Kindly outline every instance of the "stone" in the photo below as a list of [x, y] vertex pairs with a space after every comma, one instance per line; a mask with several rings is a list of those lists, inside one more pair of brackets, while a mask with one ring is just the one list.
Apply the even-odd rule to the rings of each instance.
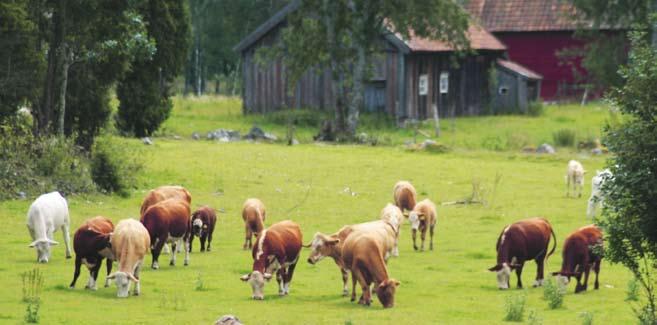
[[200, 138], [200, 134], [197, 132], [193, 132], [191, 137], [192, 137], [193, 140], [199, 140]]
[[212, 140], [216, 140], [222, 142], [232, 142], [241, 140], [240, 133], [237, 131], [225, 129], [217, 129], [217, 130], [209, 132], [207, 135], [207, 139]]
[[591, 150], [591, 154], [594, 155], [601, 155], [603, 154], [603, 150], [600, 148], [595, 148]]
[[143, 144], [148, 145], [153, 145], [153, 143], [154, 143], [150, 137], [145, 137], [141, 139]]
[[221, 317], [213, 324], [218, 325], [242, 325], [241, 321], [235, 316], [233, 315], [225, 315]]
[[550, 145], [546, 143], [544, 143], [537, 148], [536, 152], [542, 154], [555, 154], [556, 152], [556, 151], [553, 146]]

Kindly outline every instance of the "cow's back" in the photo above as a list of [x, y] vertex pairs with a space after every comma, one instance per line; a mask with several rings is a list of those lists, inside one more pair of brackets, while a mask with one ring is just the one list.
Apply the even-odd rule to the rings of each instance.
[[531, 219], [523, 220], [515, 223], [510, 226], [506, 233], [507, 239], [512, 241], [512, 246], [515, 249], [525, 250], [527, 258], [531, 259], [545, 251], [546, 252], [552, 230], [551, 226], [548, 221], [543, 218], [533, 218]]
[[395, 237], [395, 230], [391, 224], [382, 220], [373, 221], [359, 224], [352, 225], [352, 235], [356, 233], [365, 234], [369, 234], [373, 236], [380, 243], [385, 252], [391, 252], [394, 247]]
[[417, 194], [415, 189], [411, 183], [406, 181], [400, 181], [395, 184], [393, 191], [395, 203], [399, 208], [403, 210], [405, 209], [410, 211], [415, 207]]
[[27, 223], [31, 230], [42, 225], [56, 229], [64, 225], [69, 223], [69, 217], [67, 201], [63, 198], [59, 192], [51, 192], [40, 196], [32, 203], [28, 211]]
[[145, 227], [138, 221], [133, 219], [124, 219], [117, 224], [110, 242], [111, 242], [113, 255], [123, 264], [129, 262], [136, 262], [143, 259], [148, 252], [150, 245], [150, 238], [149, 233]]
[[385, 249], [379, 239], [371, 233], [355, 232], [348, 236], [342, 248], [342, 257], [346, 267], [352, 270], [355, 265], [360, 264], [360, 266], [368, 265], [375, 268], [378, 260], [384, 261]]
[[150, 207], [162, 201], [169, 199], [179, 199], [185, 201], [190, 206], [192, 198], [190, 192], [182, 186], [162, 186], [157, 188], [150, 191], [144, 199], [140, 211], [142, 216]]
[[279, 241], [286, 257], [287, 257], [290, 262], [297, 257], [298, 257], [301, 249], [303, 240], [301, 230], [298, 224], [289, 220], [285, 220], [274, 224], [266, 229], [266, 234], [264, 240], [274, 240]]
[[174, 198], [162, 201], [148, 208], [141, 220], [151, 236], [166, 234], [164, 233], [170, 234], [175, 237], [180, 237], [189, 231], [190, 215], [190, 209], [186, 201]]
[[76, 230], [74, 237], [74, 251], [78, 254], [82, 254], [90, 248], [94, 248], [97, 247], [99, 237], [108, 235], [114, 231], [113, 223], [107, 218], [101, 216], [97, 216], [87, 220]]

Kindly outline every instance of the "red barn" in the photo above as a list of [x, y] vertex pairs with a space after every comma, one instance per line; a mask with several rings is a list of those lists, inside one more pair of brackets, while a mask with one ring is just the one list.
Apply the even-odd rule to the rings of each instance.
[[474, 18], [488, 31], [492, 33], [506, 45], [510, 59], [542, 75], [541, 98], [548, 101], [575, 95], [581, 92], [573, 66], [580, 73], [585, 73], [579, 64], [579, 60], [566, 65], [559, 57], [557, 53], [562, 50], [569, 48], [581, 47], [584, 43], [573, 36], [580, 22], [574, 20], [576, 10], [568, 1], [560, 0], [470, 0], [467, 5], [467, 9]]

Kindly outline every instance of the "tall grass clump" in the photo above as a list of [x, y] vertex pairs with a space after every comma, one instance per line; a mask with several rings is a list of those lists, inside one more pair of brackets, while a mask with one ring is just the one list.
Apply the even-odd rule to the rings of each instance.
[[579, 316], [582, 320], [582, 325], [592, 325], [593, 323], [593, 315], [591, 312], [585, 311], [581, 313], [580, 314]]
[[541, 318], [536, 310], [533, 309], [529, 311], [528, 318], [528, 324], [533, 325], [542, 325], [543, 323], [543, 319]]
[[136, 187], [136, 176], [143, 166], [137, 157], [140, 156], [124, 145], [119, 144], [115, 139], [110, 136], [100, 136], [96, 141], [92, 148], [91, 165], [93, 180], [101, 191], [108, 193], [116, 193], [122, 196], [129, 196], [129, 189]]
[[21, 274], [22, 284], [23, 302], [27, 303], [25, 318], [25, 323], [39, 323], [39, 313], [41, 301], [40, 296], [43, 286], [43, 275], [39, 269], [36, 268]]
[[511, 295], [507, 296], [504, 307], [505, 307], [505, 314], [504, 321], [515, 322], [520, 322], [523, 320], [526, 303], [527, 295], [523, 293], [521, 294]]
[[551, 278], [544, 281], [544, 290], [543, 295], [544, 299], [548, 302], [549, 309], [556, 309], [562, 306], [564, 301], [564, 297], [566, 292], [566, 287], [560, 285], [555, 281]]
[[565, 147], [571, 147], [575, 145], [575, 141], [576, 135], [575, 131], [571, 129], [561, 129], [554, 132], [553, 133], [553, 139], [554, 143], [558, 146]]
[[544, 115], [545, 110], [542, 101], [538, 100], [536, 101], [531, 101], [528, 105], [527, 114], [530, 116], [534, 117], [538, 117]]

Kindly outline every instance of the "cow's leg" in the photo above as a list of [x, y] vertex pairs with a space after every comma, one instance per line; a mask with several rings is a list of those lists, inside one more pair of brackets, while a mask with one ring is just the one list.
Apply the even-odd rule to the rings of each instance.
[[594, 264], [595, 279], [594, 288], [596, 290], [600, 289], [599, 288], [599, 284], [598, 277], [599, 276], [601, 260], [599, 259], [598, 258]]
[[296, 267], [297, 262], [296, 261], [288, 267], [286, 273], [285, 281], [284, 286], [284, 291], [285, 295], [289, 295], [291, 281]]
[[106, 268], [107, 272], [104, 287], [109, 287], [110, 285], [111, 279], [110, 281], [109, 276], [111, 273], [112, 268], [113, 260], [108, 258], [106, 264]]
[[[590, 263], [586, 263], [584, 269], [584, 277], [583, 282], [580, 283], [579, 277], [578, 279], [578, 283], [575, 292], [576, 293], [582, 292], [587, 290], [588, 279], [591, 267]], [[580, 277], [581, 279], [581, 274]]]
[[77, 280], [80, 274], [81, 262], [81, 256], [76, 254], [75, 265], [74, 276], [72, 281], [70, 285], [70, 288], [74, 288]]
[[352, 293], [352, 301], [355, 300], [355, 290], [356, 290], [355, 286], [356, 280], [360, 284], [361, 288], [361, 296], [357, 304], [368, 305], [368, 299], [370, 295], [370, 291], [369, 286], [366, 281], [363, 275], [357, 267], [352, 270], [352, 276], [354, 284], [354, 293]]
[[[133, 274], [136, 279], [139, 280], [140, 280], [140, 273], [141, 267], [141, 263], [142, 262], [138, 263], [134, 270]], [[133, 293], [136, 296], [140, 295], [140, 282], [142, 281], [136, 281]]]
[[243, 247], [244, 250], [246, 250], [249, 248], [251, 248], [251, 243], [250, 243], [252, 235], [252, 233], [249, 226], [247, 225], [245, 225], [245, 241]]
[[170, 251], [169, 244], [165, 243], [162, 250], [162, 254], [166, 254], [164, 255], [170, 254]]
[[156, 242], [155, 246], [152, 250], [152, 266], [150, 266], [154, 269], [158, 269], [159, 267], [158, 259], [162, 249], [166, 241], [166, 238], [162, 239], [160, 238], [156, 238]]
[[69, 259], [72, 257], [71, 251], [70, 238], [69, 229], [69, 225], [70, 224], [66, 223], [61, 227], [63, 233], [65, 246], [66, 250], [66, 258]]
[[96, 281], [98, 276], [99, 271], [102, 266], [102, 260], [103, 260], [100, 256], [97, 258], [97, 262], [96, 264], [90, 271], [90, 275], [88, 283], [86, 287], [85, 286], [86, 289], [95, 290], [97, 289], [96, 285]]
[[421, 246], [420, 250], [423, 251], [424, 251], [425, 238], [426, 238], [427, 227], [425, 226], [421, 228]]
[[279, 293], [278, 291], [279, 296], [281, 296], [285, 295], [284, 287], [285, 277], [286, 276], [285, 269], [286, 268], [282, 267], [278, 269], [276, 278], [279, 286]]
[[[517, 282], [517, 288], [520, 289], [522, 288], [522, 273], [524, 265], [524, 263], [522, 263], [516, 268]], [[510, 283], [509, 286], [510, 288]]]
[[416, 239], [417, 231], [418, 230], [414, 229], [413, 228], [412, 232], [413, 247], [417, 252], [418, 248], [416, 244]]
[[191, 249], [191, 239], [183, 237], [183, 239], [181, 239], [185, 249], [183, 250], [185, 251], [184, 266], [188, 266], [189, 265], [189, 261]]
[[566, 184], [567, 186], [567, 190], [566, 197], [570, 197], [571, 178], [570, 175], [567, 175], [567, 180]]
[[539, 287], [543, 285], [544, 279], [544, 261], [545, 263], [544, 255], [546, 254], [541, 254], [543, 255], [539, 257], [535, 260], [537, 265], [537, 272], [536, 279], [533, 285], [533, 287]]
[[178, 249], [178, 241], [179, 240], [175, 239], [171, 241], [171, 251], [170, 266], [175, 266], [176, 260], [176, 253], [178, 252], [177, 247]]
[[[192, 234], [191, 233], [189, 240], [189, 249], [188, 249], [190, 253], [192, 251], [193, 241], [193, 240], [195, 236]], [[200, 250], [203, 251], [203, 249]]]
[[350, 301], [353, 302], [356, 300], [356, 289], [357, 279], [355, 275], [356, 271], [352, 268], [352, 272], [351, 270], [352, 276], [352, 292]]
[[349, 295], [349, 292], [347, 283], [349, 278], [347, 270], [343, 268], [340, 268], [341, 271], [343, 283], [343, 291], [342, 296], [345, 297]]
[[205, 245], [207, 237], [207, 235], [201, 235], [200, 239], [199, 237], [201, 248], [201, 252], [204, 252], [206, 249]]
[[430, 250], [433, 250], [433, 242], [434, 232], [435, 224], [433, 225], [431, 225], [429, 229], [430, 235]]
[[212, 234], [212, 232], [208, 232], [207, 237], [207, 244], [206, 251], [211, 251]]

